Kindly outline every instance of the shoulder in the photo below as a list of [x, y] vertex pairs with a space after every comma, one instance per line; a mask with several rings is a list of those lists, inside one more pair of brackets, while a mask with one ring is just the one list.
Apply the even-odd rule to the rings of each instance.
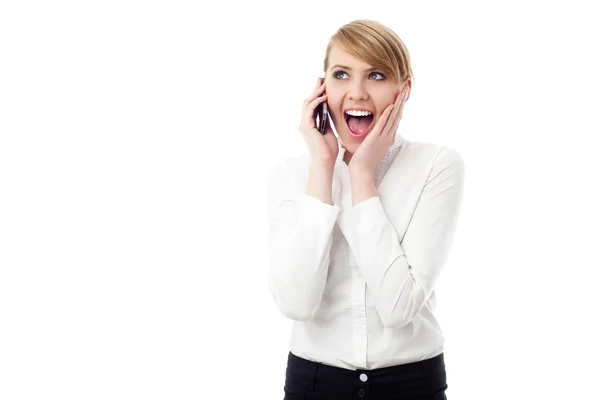
[[303, 153], [303, 154], [291, 156], [284, 157], [280, 157], [274, 160], [269, 166], [269, 170], [279, 169], [286, 168], [284, 169], [294, 170], [306, 168], [310, 165], [311, 157], [309, 153]]
[[454, 161], [452, 162], [462, 161], [462, 156], [456, 148], [437, 143], [425, 142], [421, 142], [406, 140], [401, 147], [401, 153], [403, 157], [408, 157], [414, 159], [421, 159], [428, 160], [435, 163], [435, 162]]
[[271, 162], [268, 166], [268, 170], [269, 174], [285, 171], [289, 173], [290, 172], [295, 172], [302, 171], [309, 167], [311, 159], [309, 152], [304, 154], [296, 155], [294, 156], [280, 157]]
[[268, 183], [271, 185], [281, 185], [282, 183], [286, 183], [293, 187], [293, 182], [301, 183], [306, 180], [306, 174], [310, 164], [311, 158], [310, 153], [306, 153], [298, 155], [278, 158], [271, 162], [267, 167]]
[[464, 170], [464, 160], [460, 152], [455, 148], [444, 144], [406, 140], [401, 147], [398, 157], [402, 164], [422, 167], [431, 171], [452, 167]]

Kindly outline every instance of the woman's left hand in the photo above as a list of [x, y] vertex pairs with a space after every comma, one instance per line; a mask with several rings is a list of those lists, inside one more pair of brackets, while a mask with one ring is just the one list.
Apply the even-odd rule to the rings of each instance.
[[401, 119], [406, 97], [409, 89], [405, 88], [402, 92], [398, 94], [395, 101], [386, 108], [371, 131], [359, 146], [355, 153], [353, 154], [348, 167], [350, 175], [356, 174], [357, 175], [367, 174], [369, 176], [373, 175], [377, 166], [394, 142], [398, 126]]

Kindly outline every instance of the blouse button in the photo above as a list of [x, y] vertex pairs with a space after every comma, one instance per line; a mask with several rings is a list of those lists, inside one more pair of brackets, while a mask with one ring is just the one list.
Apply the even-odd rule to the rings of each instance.
[[362, 382], [366, 382], [368, 379], [367, 375], [363, 373], [359, 375], [359, 377]]

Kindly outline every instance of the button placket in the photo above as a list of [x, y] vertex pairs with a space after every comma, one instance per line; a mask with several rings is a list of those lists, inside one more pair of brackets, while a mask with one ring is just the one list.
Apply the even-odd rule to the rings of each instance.
[[[366, 397], [367, 393], [366, 389], [364, 389], [368, 387], [367, 386], [363, 386], [365, 387], [359, 388], [358, 392], [358, 396], [359, 398], [363, 398]], [[365, 373], [360, 373], [360, 375], [358, 377], [361, 382], [366, 385], [366, 383], [368, 380], [368, 375]]]

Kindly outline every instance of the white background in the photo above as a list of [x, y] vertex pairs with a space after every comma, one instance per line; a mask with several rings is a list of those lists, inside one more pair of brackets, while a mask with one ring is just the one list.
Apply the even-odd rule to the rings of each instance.
[[399, 129], [408, 140], [437, 143], [457, 148], [466, 161], [467, 179], [462, 214], [453, 249], [438, 287], [438, 317], [445, 333], [449, 399], [486, 399], [593, 398], [597, 396], [598, 342], [599, 210], [598, 178], [599, 30], [591, 2], [505, 1], [500, 2], [304, 1], [298, 3], [157, 1], [49, 2], [5, 1], [0, 6], [0, 393], [1, 399], [282, 399], [291, 321], [280, 315], [268, 293], [265, 203], [266, 167], [278, 157], [307, 152], [298, 129], [301, 106], [320, 74], [327, 40], [339, 26], [358, 18], [377, 19], [397, 32], [410, 50], [416, 80]]

